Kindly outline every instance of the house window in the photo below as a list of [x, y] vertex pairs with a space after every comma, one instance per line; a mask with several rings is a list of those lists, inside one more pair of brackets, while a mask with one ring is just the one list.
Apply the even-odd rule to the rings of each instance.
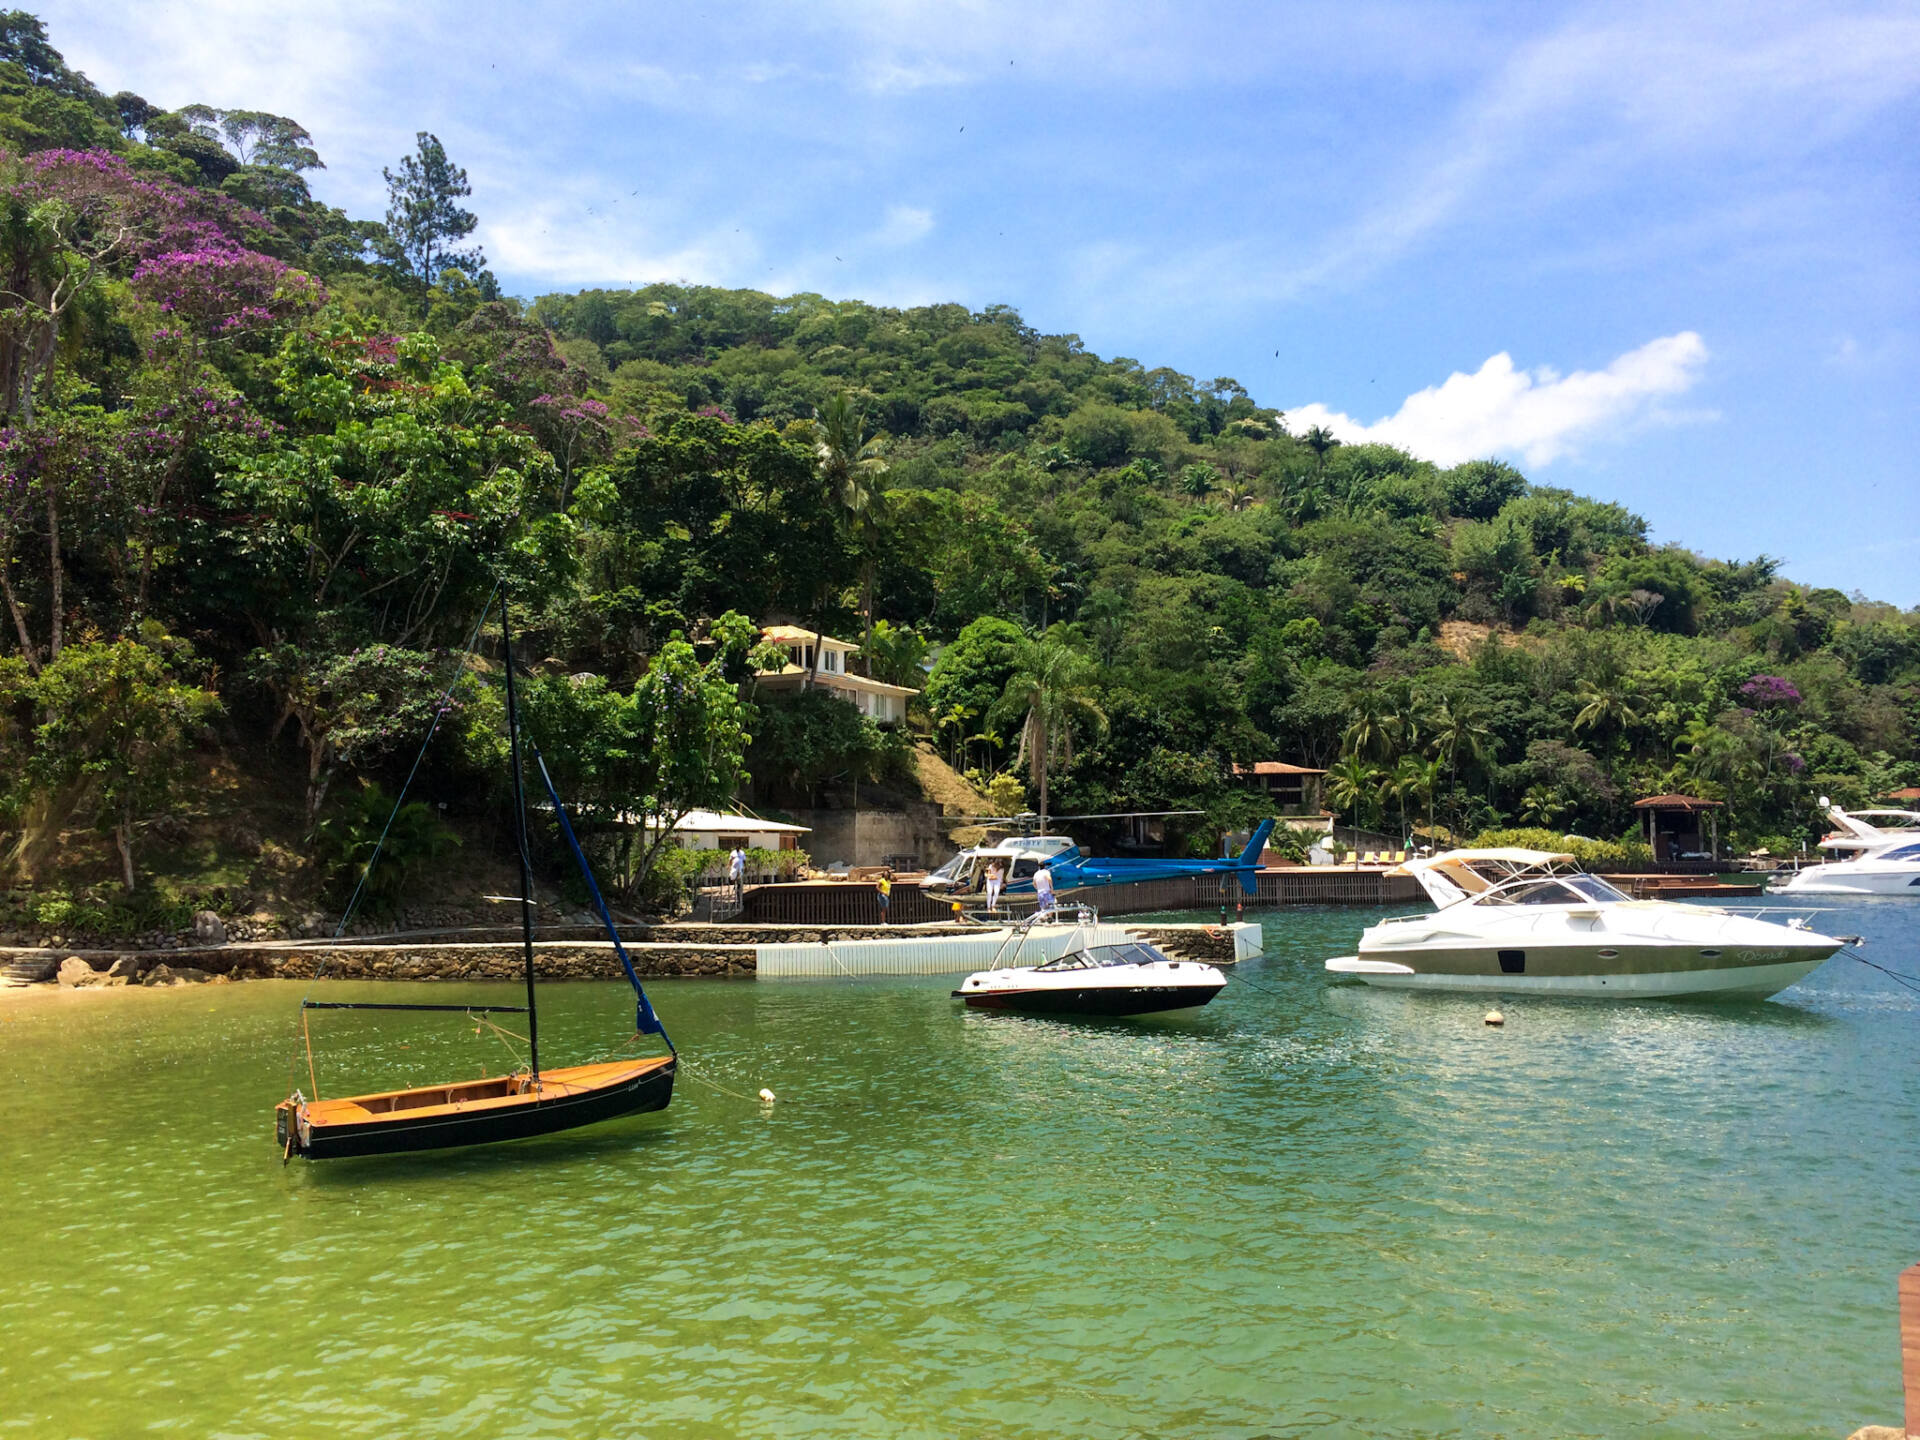
[[718, 838], [717, 844], [719, 848], [731, 851], [733, 848], [748, 849], [748, 837], [744, 835], [723, 835]]

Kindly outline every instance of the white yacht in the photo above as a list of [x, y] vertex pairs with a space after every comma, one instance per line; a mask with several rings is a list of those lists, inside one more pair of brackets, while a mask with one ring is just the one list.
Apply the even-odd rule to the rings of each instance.
[[1846, 942], [1813, 932], [1798, 916], [1783, 925], [1703, 906], [1632, 899], [1599, 876], [1578, 872], [1570, 855], [1520, 849], [1462, 849], [1408, 862], [1391, 872], [1414, 874], [1438, 908], [1431, 914], [1390, 919], [1365, 929], [1357, 955], [1328, 960], [1325, 969], [1375, 986], [1597, 997], [1768, 996], [1800, 980]]
[[1837, 829], [1820, 840], [1820, 848], [1841, 857], [1800, 870], [1774, 887], [1774, 893], [1797, 895], [1901, 895], [1920, 897], [1920, 812], [1892, 809], [1875, 809], [1847, 812], [1823, 797], [1820, 803]]

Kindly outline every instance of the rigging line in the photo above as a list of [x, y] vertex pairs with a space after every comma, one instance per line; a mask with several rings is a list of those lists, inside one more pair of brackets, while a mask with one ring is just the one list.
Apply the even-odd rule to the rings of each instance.
[[1270, 987], [1263, 986], [1236, 972], [1222, 969], [1222, 973], [1229, 979], [1250, 987], [1260, 992], [1278, 997], [1285, 998], [1284, 992]]
[[435, 707], [432, 722], [391, 810], [374, 849], [367, 862], [332, 939], [335, 943], [341, 938], [360, 900], [366, 885], [382, 853], [387, 838], [446, 711], [447, 704], [477, 644], [482, 627], [502, 584], [496, 579], [493, 589], [480, 612], [466, 650]]
[[[367, 881], [381, 853], [388, 834], [446, 711], [447, 703], [477, 646], [481, 631], [501, 584], [497, 578], [485, 606], [481, 608], [466, 648], [435, 708], [431, 725], [391, 811], [374, 850], [363, 870], [338, 927], [328, 943], [332, 945], [339, 941], [359, 901]], [[325, 950], [302, 998], [303, 1027], [307, 1001], [312, 993], [312, 987], [324, 977], [329, 963]], [[289, 1055], [290, 1078], [295, 1072], [296, 1056]]]
[[[768, 1103], [758, 1096], [748, 1095], [731, 1089], [707, 1078], [693, 1069], [686, 1058], [682, 1057], [679, 1061], [680, 1070], [696, 1082], [727, 1096], [756, 1105]], [[789, 1104], [794, 1102], [781, 1102]]]
[[1850, 947], [1842, 947], [1842, 952], [1863, 965], [1881, 972], [1916, 994], [1920, 994], [1920, 984], [1915, 983], [1914, 978], [1868, 959]]

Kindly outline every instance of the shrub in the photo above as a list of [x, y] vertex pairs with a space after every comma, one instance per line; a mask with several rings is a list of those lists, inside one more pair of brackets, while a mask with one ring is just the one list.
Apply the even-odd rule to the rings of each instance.
[[1642, 841], [1628, 840], [1610, 842], [1560, 835], [1543, 828], [1485, 829], [1470, 842], [1474, 848], [1523, 848], [1570, 854], [1583, 869], [1592, 869], [1598, 866], [1651, 863], [1652, 852]]

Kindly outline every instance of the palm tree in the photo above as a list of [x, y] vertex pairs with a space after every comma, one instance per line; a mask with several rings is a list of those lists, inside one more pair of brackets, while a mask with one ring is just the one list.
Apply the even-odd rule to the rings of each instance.
[[1218, 487], [1221, 477], [1220, 472], [1211, 465], [1204, 462], [1195, 462], [1184, 467], [1180, 474], [1180, 490], [1196, 502], [1201, 502]]
[[1615, 678], [1604, 683], [1583, 679], [1576, 685], [1576, 697], [1583, 705], [1573, 721], [1573, 730], [1597, 729], [1622, 732], [1638, 722], [1639, 715], [1630, 703], [1624, 682]]
[[1472, 700], [1453, 701], [1444, 697], [1428, 717], [1427, 728], [1432, 737], [1432, 752], [1436, 760], [1444, 763], [1448, 769], [1450, 808], [1457, 813], [1458, 774], [1463, 751], [1470, 764], [1484, 764], [1490, 750], [1492, 738], [1484, 708]]
[[1308, 430], [1301, 438], [1301, 442], [1316, 454], [1316, 472], [1324, 470], [1325, 458], [1328, 451], [1339, 446], [1341, 442], [1326, 427], [1317, 425]]
[[1222, 507], [1229, 513], [1237, 513], [1250, 508], [1259, 503], [1253, 490], [1244, 486], [1230, 484], [1223, 489], [1221, 496]]
[[1433, 830], [1433, 802], [1440, 776], [1441, 767], [1439, 761], [1432, 759], [1423, 759], [1413, 754], [1404, 754], [1400, 758], [1394, 773], [1393, 787], [1400, 804], [1404, 834], [1408, 828], [1407, 806], [1409, 801], [1423, 802], [1427, 813], [1430, 837]]
[[1027, 759], [1035, 782], [1042, 833], [1048, 816], [1050, 769], [1072, 764], [1074, 728], [1083, 726], [1104, 733], [1107, 718], [1094, 700], [1093, 666], [1085, 656], [1058, 640], [1042, 639], [1025, 645], [1002, 697], [989, 716], [1021, 719], [1021, 732], [1015, 764]]
[[1371, 818], [1372, 808], [1378, 804], [1381, 784], [1385, 772], [1356, 753], [1348, 752], [1328, 772], [1328, 798], [1336, 808], [1351, 813], [1357, 822]]
[[1391, 760], [1395, 755], [1403, 726], [1402, 718], [1394, 712], [1390, 697], [1378, 690], [1365, 692], [1356, 702], [1351, 721], [1343, 736], [1343, 748], [1368, 760]]
[[[864, 413], [844, 390], [817, 410], [816, 469], [846, 513], [847, 528], [860, 551], [863, 630], [863, 655], [870, 642], [873, 623], [874, 579], [885, 509], [885, 497], [878, 483], [888, 468], [882, 455], [883, 439], [865, 436]], [[817, 669], [820, 635], [816, 633], [815, 660]]]

